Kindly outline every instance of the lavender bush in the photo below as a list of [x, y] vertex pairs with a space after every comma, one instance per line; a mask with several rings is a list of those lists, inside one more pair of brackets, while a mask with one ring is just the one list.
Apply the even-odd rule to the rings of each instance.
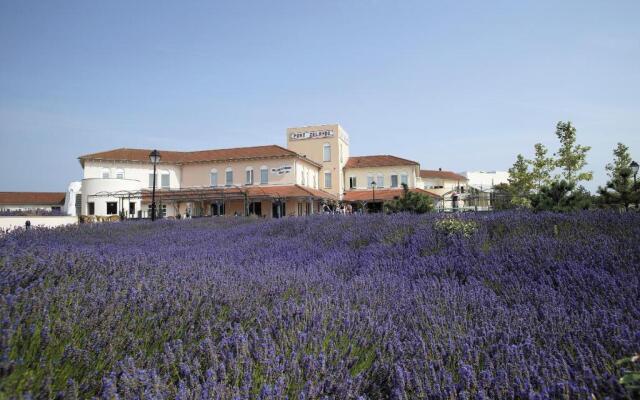
[[616, 361], [640, 349], [640, 213], [585, 212], [571, 215], [511, 213], [460, 216], [477, 227], [470, 235], [439, 231], [434, 226], [440, 215], [396, 215], [318, 216], [277, 220], [209, 219], [87, 225], [46, 230], [17, 231], [0, 238], [0, 316], [1, 320], [0, 398], [45, 398], [308, 399], [332, 398], [343, 399], [592, 399], [632, 397], [618, 381], [621, 371]]

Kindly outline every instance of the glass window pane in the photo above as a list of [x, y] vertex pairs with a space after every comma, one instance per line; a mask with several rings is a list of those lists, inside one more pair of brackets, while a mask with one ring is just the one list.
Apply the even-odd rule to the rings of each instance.
[[213, 187], [217, 186], [217, 172], [212, 172], [210, 175], [210, 185]]
[[168, 188], [170, 185], [170, 175], [168, 174], [162, 174], [161, 179], [161, 184], [162, 188]]
[[331, 188], [331, 173], [329, 172], [325, 172], [325, 188]]
[[264, 168], [266, 169], [261, 169], [261, 184], [267, 184], [268, 182], [268, 169]]
[[329, 144], [325, 144], [323, 147], [323, 161], [327, 162], [330, 161], [331, 161], [331, 147]]
[[231, 186], [233, 183], [233, 171], [226, 171], [226, 184], [227, 186]]
[[398, 176], [396, 175], [391, 175], [391, 187], [398, 187]]

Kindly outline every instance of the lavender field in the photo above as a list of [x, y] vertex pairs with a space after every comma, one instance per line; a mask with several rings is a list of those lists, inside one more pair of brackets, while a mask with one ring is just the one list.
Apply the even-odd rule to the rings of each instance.
[[1, 321], [0, 398], [49, 398], [306, 399], [575, 399], [632, 398], [618, 382], [621, 372], [615, 361], [640, 350], [640, 213], [587, 212], [569, 215], [520, 213], [464, 215], [465, 231], [439, 222], [443, 215], [395, 215], [321, 216], [277, 220], [213, 219], [115, 223], [13, 233], [0, 238], [0, 317]]

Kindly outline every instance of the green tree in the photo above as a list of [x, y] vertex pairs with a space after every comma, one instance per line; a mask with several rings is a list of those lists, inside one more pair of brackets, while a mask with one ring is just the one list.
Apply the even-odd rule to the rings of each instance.
[[608, 163], [605, 167], [610, 178], [614, 178], [619, 175], [620, 171], [629, 168], [632, 161], [629, 151], [629, 147], [619, 142], [616, 147], [613, 151], [614, 157], [613, 163]]
[[550, 182], [549, 186], [543, 186], [537, 194], [531, 196], [531, 203], [533, 208], [537, 211], [553, 211], [560, 212], [573, 211], [587, 209], [591, 206], [591, 195], [582, 187], [576, 187], [575, 182], [568, 182], [564, 180]]
[[531, 174], [531, 179], [534, 187], [538, 192], [544, 186], [549, 184], [551, 180], [551, 174], [555, 167], [555, 163], [553, 157], [547, 157], [548, 149], [541, 143], [537, 143], [534, 145], [535, 151], [535, 158], [532, 160], [528, 160], [527, 163], [532, 167]]
[[556, 135], [560, 141], [560, 147], [556, 154], [555, 166], [561, 169], [561, 173], [556, 178], [557, 181], [563, 179], [570, 183], [576, 184], [580, 181], [589, 181], [594, 177], [591, 171], [585, 172], [581, 170], [587, 165], [586, 158], [587, 152], [592, 148], [589, 146], [584, 146], [576, 144], [576, 128], [569, 122], [558, 121], [556, 128]]
[[528, 161], [519, 153], [515, 162], [512, 167], [508, 170], [509, 174], [508, 180], [509, 184], [508, 188], [511, 195], [511, 199], [510, 201], [515, 208], [528, 208], [530, 204], [528, 197], [533, 187], [533, 177], [529, 169]]
[[411, 212], [420, 214], [433, 211], [435, 207], [432, 198], [425, 194], [409, 191], [407, 184], [402, 183], [403, 191], [403, 196], [396, 200], [392, 200], [385, 202], [386, 209], [390, 212]]

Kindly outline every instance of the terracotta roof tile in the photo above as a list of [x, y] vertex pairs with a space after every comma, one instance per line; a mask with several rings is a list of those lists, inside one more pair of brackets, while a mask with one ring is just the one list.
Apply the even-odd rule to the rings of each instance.
[[356, 168], [379, 167], [387, 166], [408, 165], [419, 165], [419, 163], [413, 161], [390, 155], [373, 155], [369, 156], [363, 156], [349, 157], [349, 158], [344, 168]]
[[433, 170], [420, 170], [420, 177], [425, 179], [432, 178], [457, 181], [467, 181], [467, 178], [451, 171]]
[[[358, 201], [373, 201], [373, 190], [354, 190], [346, 193], [342, 200], [351, 202]], [[403, 194], [403, 189], [375, 189], [375, 201], [379, 200], [383, 201], [392, 200], [396, 198], [400, 198]], [[434, 198], [441, 198], [438, 195], [423, 189], [414, 188], [408, 190], [411, 192], [424, 194]]]
[[11, 205], [64, 205], [65, 199], [65, 192], [0, 192], [0, 204]]
[[[222, 161], [241, 160], [259, 158], [286, 157], [299, 157], [317, 166], [317, 164], [297, 153], [277, 145], [268, 145], [264, 146], [259, 146], [209, 150], [197, 151], [172, 151], [160, 150], [161, 158], [161, 163], [172, 163], [181, 164], [201, 162]], [[121, 148], [112, 150], [84, 155], [79, 157], [80, 161], [92, 160], [127, 161], [148, 162], [151, 150], [145, 149], [136, 149]]]

